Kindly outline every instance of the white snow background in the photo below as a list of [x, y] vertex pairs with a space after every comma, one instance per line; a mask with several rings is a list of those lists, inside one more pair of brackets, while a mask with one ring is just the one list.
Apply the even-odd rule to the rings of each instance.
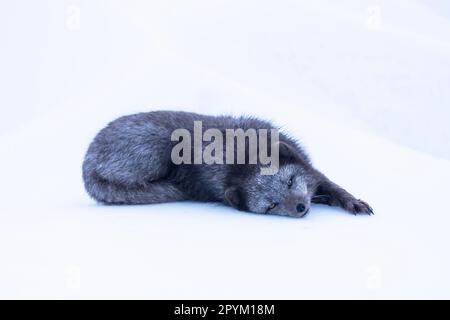
[[[445, 0], [386, 0], [176, 1], [25, 0], [0, 3], [0, 298], [231, 298], [276, 299], [327, 298], [391, 299], [398, 298], [450, 298], [449, 254], [450, 108], [450, 7]], [[81, 178], [81, 162], [90, 141], [106, 123], [121, 115], [159, 109], [186, 110], [210, 114], [248, 114], [270, 119], [301, 140], [318, 168], [358, 197], [368, 201], [375, 210], [375, 216], [353, 216], [335, 208], [315, 205], [305, 219], [297, 219], [244, 213], [216, 204], [184, 203], [138, 206], [99, 206], [86, 195]]]

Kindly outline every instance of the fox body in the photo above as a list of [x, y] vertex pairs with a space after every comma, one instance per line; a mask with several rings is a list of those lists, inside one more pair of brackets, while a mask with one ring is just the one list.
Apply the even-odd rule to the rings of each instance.
[[[313, 167], [305, 151], [294, 139], [282, 133], [279, 134], [279, 169], [275, 174], [267, 175], [261, 174], [261, 163], [225, 164], [185, 163], [175, 164], [172, 160], [172, 151], [178, 142], [171, 139], [172, 133], [176, 130], [182, 128], [193, 134], [193, 122], [201, 121], [204, 129], [216, 129], [225, 134], [226, 129], [239, 129], [270, 130], [275, 128], [270, 122], [251, 117], [211, 116], [185, 112], [167, 111], [155, 111], [121, 117], [110, 123], [98, 133], [89, 147], [83, 163], [83, 178], [87, 192], [94, 199], [105, 204], [148, 204], [188, 200], [208, 202], [220, 202], [240, 210], [266, 214], [273, 214], [302, 217], [307, 214], [312, 203], [319, 203], [340, 207], [354, 214], [373, 214], [372, 208], [365, 202], [357, 199]], [[205, 149], [207, 143], [203, 142], [200, 148]], [[247, 144], [246, 159], [249, 157]]]

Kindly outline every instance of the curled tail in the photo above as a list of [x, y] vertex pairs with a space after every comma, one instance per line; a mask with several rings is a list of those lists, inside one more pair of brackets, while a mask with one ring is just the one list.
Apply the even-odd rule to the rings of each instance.
[[105, 204], [145, 204], [160, 203], [176, 201], [187, 200], [186, 195], [181, 191], [171, 182], [164, 180], [160, 180], [149, 183], [145, 185], [126, 186], [111, 182], [102, 177], [94, 171], [84, 171], [83, 176], [85, 187], [89, 195], [96, 200]]

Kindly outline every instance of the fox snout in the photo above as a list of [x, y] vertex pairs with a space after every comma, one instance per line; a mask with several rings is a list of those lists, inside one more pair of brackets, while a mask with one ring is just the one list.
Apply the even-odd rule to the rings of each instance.
[[301, 217], [305, 216], [308, 212], [309, 210], [309, 206], [308, 206], [303, 203], [298, 203], [296, 207], [296, 210], [297, 212], [300, 216]]
[[310, 205], [306, 203], [302, 202], [300, 202], [295, 206], [295, 210], [292, 210], [292, 216], [301, 218], [305, 217], [308, 213], [310, 208]]
[[309, 212], [310, 206], [310, 201], [306, 197], [292, 196], [287, 201], [287, 208], [289, 208], [289, 215], [295, 217], [304, 217]]

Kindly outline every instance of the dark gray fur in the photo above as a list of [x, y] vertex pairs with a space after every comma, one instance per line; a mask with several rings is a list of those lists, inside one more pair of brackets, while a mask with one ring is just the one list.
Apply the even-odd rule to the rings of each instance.
[[[203, 131], [213, 127], [225, 133], [225, 129], [271, 129], [275, 127], [269, 122], [250, 117], [210, 116], [184, 112], [166, 111], [156, 111], [120, 117], [101, 130], [90, 145], [83, 164], [83, 178], [87, 192], [91, 197], [104, 204], [148, 204], [187, 200], [210, 202], [221, 202], [241, 210], [255, 212], [294, 216], [305, 216], [312, 202], [341, 207], [354, 214], [373, 214], [371, 207], [363, 201], [357, 199], [313, 167], [306, 153], [295, 140], [280, 132], [280, 171], [272, 176], [260, 174], [260, 166], [248, 164], [242, 165], [173, 164], [171, 160], [171, 149], [177, 142], [171, 141], [171, 134], [175, 129], [184, 128], [193, 133], [193, 122], [199, 120], [203, 121]], [[305, 204], [305, 210], [298, 212], [298, 203]], [[277, 205], [270, 209], [272, 203]], [[292, 177], [292, 185], [288, 185]]]

